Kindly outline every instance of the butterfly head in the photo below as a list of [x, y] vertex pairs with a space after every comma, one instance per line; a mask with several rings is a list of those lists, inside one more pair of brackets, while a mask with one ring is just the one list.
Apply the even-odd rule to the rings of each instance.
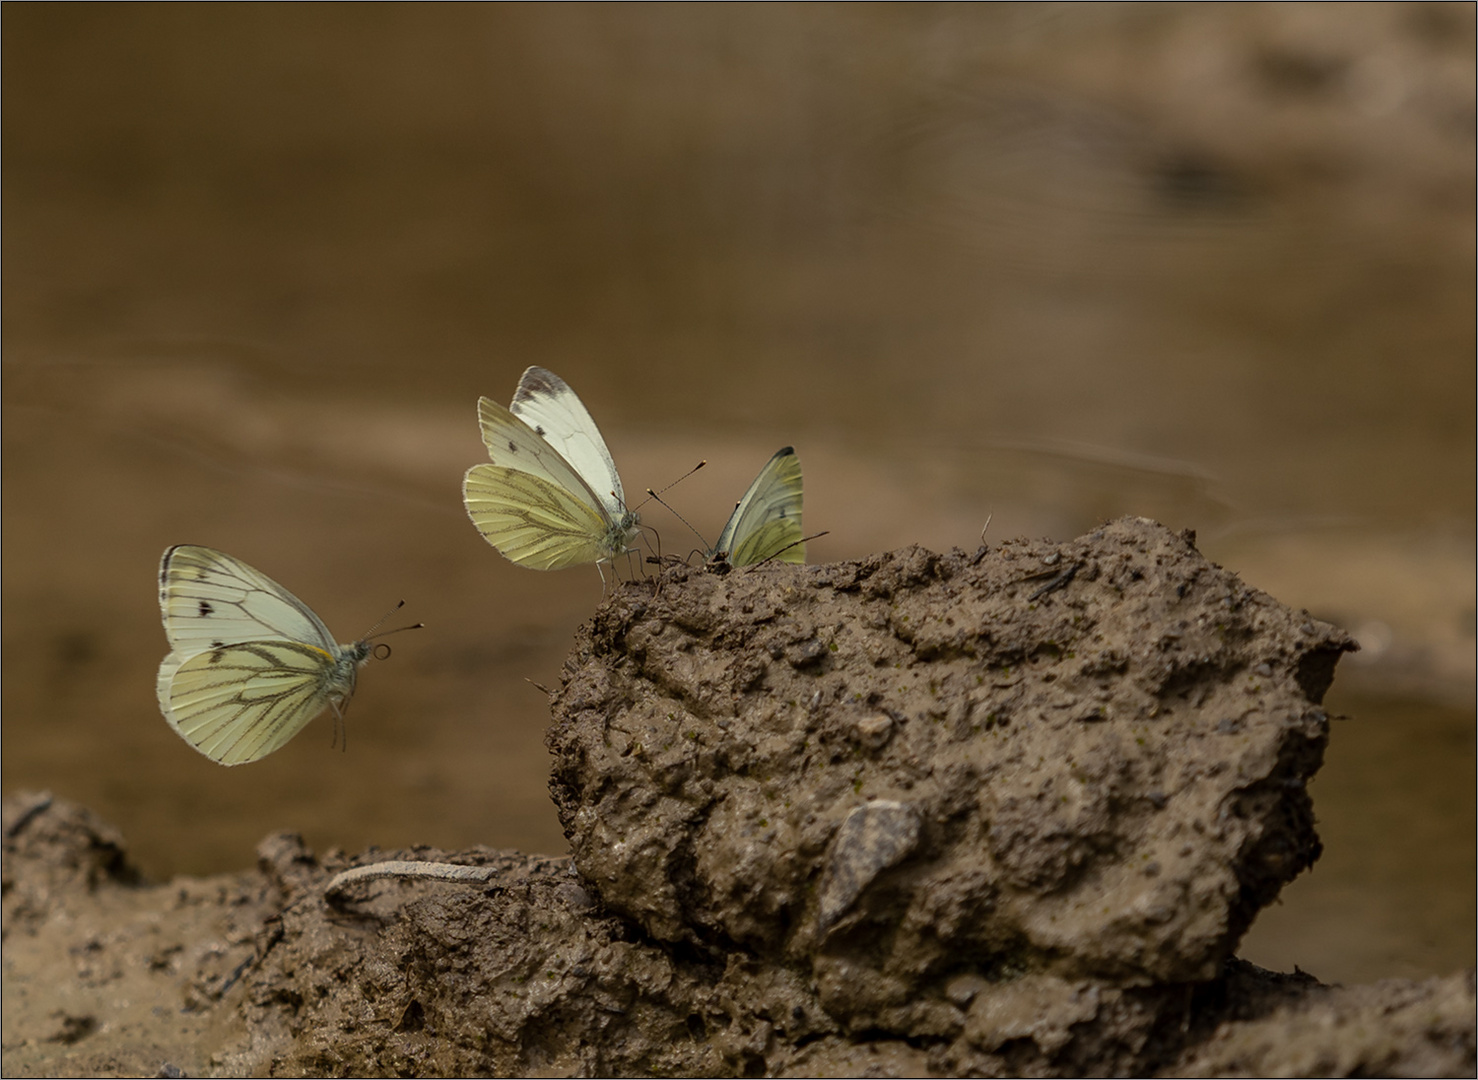
[[605, 539], [605, 549], [612, 558], [633, 549], [641, 531], [640, 518], [637, 512], [630, 510], [624, 510], [612, 520]]
[[363, 666], [376, 654], [377, 645], [368, 639], [364, 639], [345, 646], [341, 646], [338, 658], [341, 668], [353, 670]]
[[367, 662], [372, 650], [371, 644], [367, 641], [359, 641], [351, 644], [335, 646], [332, 663], [325, 663], [318, 676], [320, 692], [340, 720], [355, 690], [358, 668]]

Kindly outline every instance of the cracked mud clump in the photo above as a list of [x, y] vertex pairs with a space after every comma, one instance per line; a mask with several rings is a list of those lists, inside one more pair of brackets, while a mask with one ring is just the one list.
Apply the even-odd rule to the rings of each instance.
[[1320, 853], [1306, 784], [1321, 763], [1329, 726], [1320, 702], [1341, 653], [1356, 647], [1343, 631], [1290, 610], [1200, 556], [1190, 538], [1141, 519], [1123, 519], [1070, 543], [1012, 541], [971, 554], [911, 549], [825, 566], [768, 565], [722, 575], [677, 568], [652, 585], [624, 587], [581, 632], [554, 703], [552, 791], [580, 873], [610, 909], [634, 920], [657, 940], [750, 954], [806, 975], [826, 1012], [850, 1030], [969, 1039], [985, 1051], [1034, 1032], [1052, 1015], [1060, 1034], [1106, 1007], [1099, 986], [1116, 990], [1215, 978], [1257, 912]]

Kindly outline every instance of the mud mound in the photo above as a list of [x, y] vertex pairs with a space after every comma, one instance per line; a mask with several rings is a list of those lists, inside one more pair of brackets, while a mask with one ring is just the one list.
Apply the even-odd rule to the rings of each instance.
[[656, 590], [625, 589], [582, 633], [553, 711], [554, 795], [580, 871], [607, 903], [661, 940], [748, 952], [807, 972], [827, 1009], [853, 1029], [937, 1036], [969, 1029], [987, 1046], [1011, 1038], [985, 986], [1028, 985], [1029, 1013], [1061, 1012], [1067, 1025], [1092, 1018], [1097, 1005], [1078, 980], [1107, 980], [1125, 988], [1214, 978], [1257, 911], [1320, 853], [1306, 783], [1321, 763], [1329, 723], [1319, 704], [1340, 653], [1355, 646], [1344, 632], [1288, 610], [1201, 557], [1189, 539], [1142, 520], [1123, 520], [1069, 544], [1014, 542], [970, 555], [912, 549], [831, 566], [767, 566], [745, 573], [672, 572]]

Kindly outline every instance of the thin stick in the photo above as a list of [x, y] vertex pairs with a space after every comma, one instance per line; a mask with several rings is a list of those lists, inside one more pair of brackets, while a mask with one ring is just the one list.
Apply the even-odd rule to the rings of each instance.
[[497, 867], [475, 866], [435, 862], [391, 860], [343, 871], [328, 882], [324, 889], [325, 898], [332, 903], [350, 886], [359, 882], [392, 877], [429, 879], [457, 883], [486, 883], [501, 873]]

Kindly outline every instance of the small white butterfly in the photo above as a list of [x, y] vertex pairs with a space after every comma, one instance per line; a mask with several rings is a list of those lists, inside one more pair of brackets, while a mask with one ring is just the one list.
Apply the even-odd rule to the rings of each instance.
[[801, 563], [805, 562], [805, 548], [801, 522], [803, 490], [801, 468], [793, 448], [788, 446], [776, 452], [761, 470], [735, 508], [707, 559], [708, 568], [717, 570], [760, 563], [772, 558], [782, 562]]
[[357, 668], [368, 660], [374, 648], [368, 639], [345, 645], [337, 644], [317, 614], [286, 589], [238, 559], [206, 547], [179, 544], [165, 551], [160, 568], [160, 603], [164, 628], [172, 650], [160, 665], [156, 689], [161, 710], [172, 728], [197, 750], [223, 765], [235, 765], [261, 759], [287, 742], [328, 706], [340, 720], [354, 691]]
[[631, 549], [639, 532], [637, 514], [626, 508], [621, 482], [599, 430], [574, 391], [556, 375], [540, 367], [530, 367], [523, 373], [509, 410], [484, 397], [479, 400], [479, 425], [492, 463], [471, 466], [463, 481], [464, 502], [470, 518], [483, 537], [510, 561], [535, 569], [552, 570], [582, 564], [608, 562]]

